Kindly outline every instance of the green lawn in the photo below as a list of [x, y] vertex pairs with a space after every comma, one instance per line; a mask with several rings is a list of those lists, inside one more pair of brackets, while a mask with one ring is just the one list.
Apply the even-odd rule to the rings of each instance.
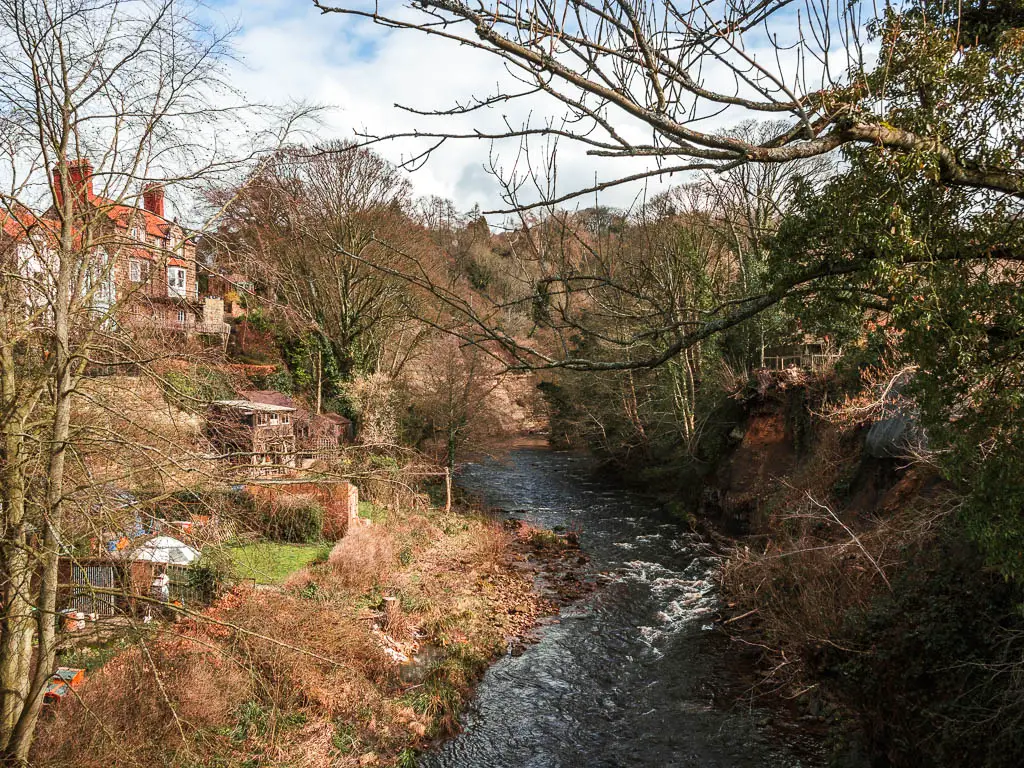
[[372, 502], [366, 501], [358, 501], [358, 517], [367, 519], [375, 523], [383, 522], [386, 518], [386, 510], [375, 506]]
[[249, 544], [229, 547], [228, 552], [235, 564], [237, 576], [244, 579], [253, 579], [260, 584], [281, 584], [288, 575], [311, 563], [322, 553], [326, 554], [329, 550], [329, 544], [298, 544], [267, 542], [262, 541]]

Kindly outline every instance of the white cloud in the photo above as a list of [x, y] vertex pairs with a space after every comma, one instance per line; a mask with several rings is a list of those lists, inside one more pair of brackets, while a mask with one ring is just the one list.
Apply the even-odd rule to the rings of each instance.
[[[506, 103], [472, 115], [429, 121], [396, 108], [395, 103], [426, 109], [448, 107], [494, 91], [499, 82], [504, 91], [518, 88], [497, 57], [422, 34], [384, 29], [368, 21], [338, 14], [322, 15], [306, 0], [272, 0], [257, 5], [245, 2], [222, 9], [226, 18], [238, 17], [242, 31], [235, 44], [243, 64], [233, 67], [232, 79], [250, 98], [281, 103], [291, 100], [305, 100], [330, 106], [317, 133], [320, 138], [349, 137], [361, 130], [377, 135], [427, 129], [467, 132], [477, 129], [500, 129], [505, 120], [517, 127], [529, 120], [535, 126], [561, 111], [552, 99], [536, 97]], [[451, 198], [463, 211], [478, 203], [485, 209], [500, 206], [499, 186], [484, 170], [492, 151], [486, 141], [461, 141], [447, 144], [412, 178], [417, 194], [435, 194]], [[564, 192], [602, 180], [637, 172], [647, 167], [642, 160], [605, 160], [587, 156], [582, 147], [560, 144], [558, 160], [558, 192]], [[395, 162], [426, 147], [425, 141], [404, 140], [378, 145], [377, 151]], [[601, 195], [601, 203], [627, 207], [643, 190], [641, 185], [611, 189]], [[507, 170], [516, 159], [515, 143], [499, 147], [499, 163]], [[738, 121], [739, 115], [719, 115], [702, 124], [702, 129], [711, 130]], [[683, 180], [678, 176], [649, 182], [652, 192]], [[636, 128], [626, 127], [640, 142], [650, 137]], [[537, 162], [542, 143], [531, 145], [532, 159]], [[708, 66], [703, 75], [715, 77], [715, 70]], [[390, 0], [381, 6], [396, 8], [399, 4]], [[593, 204], [592, 196], [580, 204]]]
[[[383, 134], [424, 130], [425, 120], [395, 107], [396, 103], [425, 109], [451, 106], [494, 91], [499, 82], [505, 91], [519, 87], [495, 57], [411, 32], [392, 31], [342, 15], [322, 15], [310, 5], [292, 0], [278, 0], [257, 6], [247, 3], [223, 8], [224, 18], [239, 20], [240, 32], [234, 44], [241, 63], [231, 66], [231, 81], [254, 101], [280, 103], [298, 99], [329, 106], [316, 133], [319, 138], [351, 137], [355, 131]], [[433, 155], [429, 163], [411, 176], [417, 194], [435, 194], [450, 198], [464, 211], [478, 203], [484, 208], [500, 207], [500, 188], [484, 169], [492, 155], [489, 141], [451, 142]], [[546, 97], [510, 102], [472, 115], [430, 121], [431, 129], [469, 132], [478, 128], [501, 130], [506, 119], [515, 127], [529, 120], [536, 126], [559, 107]], [[592, 183], [599, 166], [615, 166], [601, 175], [606, 178], [615, 172], [636, 172], [643, 164], [601, 161], [563, 143], [559, 149], [559, 191]], [[428, 146], [423, 140], [403, 140], [377, 145], [377, 151], [396, 162]], [[603, 194], [602, 203], [627, 205], [637, 193], [637, 188]], [[516, 143], [501, 145], [496, 156], [503, 168], [511, 168], [516, 156]], [[530, 149], [541, 150], [539, 142]]]

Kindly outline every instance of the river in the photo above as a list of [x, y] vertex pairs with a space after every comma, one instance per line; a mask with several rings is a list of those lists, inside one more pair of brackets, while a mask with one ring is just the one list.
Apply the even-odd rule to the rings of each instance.
[[756, 705], [736, 703], [738, 676], [728, 642], [710, 626], [717, 607], [715, 591], [717, 560], [700, 538], [662, 517], [648, 500], [595, 479], [592, 462], [585, 457], [538, 449], [517, 449], [500, 461], [489, 460], [464, 466], [458, 483], [513, 517], [545, 527], [579, 529], [581, 544], [602, 584], [595, 592], [563, 609], [557, 620], [544, 626], [539, 641], [519, 656], [505, 656], [486, 673], [463, 720], [464, 732], [422, 757], [419, 765], [434, 768], [548, 768], [642, 766], [672, 767], [819, 766], [823, 761], [813, 740], [801, 737], [797, 728]]

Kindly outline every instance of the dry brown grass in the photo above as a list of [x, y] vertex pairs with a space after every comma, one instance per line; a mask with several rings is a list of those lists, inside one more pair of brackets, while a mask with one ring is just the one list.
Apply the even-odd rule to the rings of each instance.
[[481, 523], [479, 529], [473, 538], [473, 546], [469, 552], [477, 565], [483, 567], [497, 567], [507, 559], [512, 537], [498, 521]]
[[394, 565], [396, 556], [394, 538], [388, 530], [382, 527], [361, 525], [353, 530], [345, 537], [336, 543], [329, 556], [330, 575], [327, 579], [331, 584], [348, 589], [367, 589], [382, 581]]
[[43, 724], [36, 744], [34, 765], [114, 768], [165, 764], [168, 755], [181, 755], [194, 750], [223, 751], [230, 747], [208, 730], [225, 721], [240, 703], [251, 696], [251, 676], [227, 659], [198, 644], [182, 641], [161, 641], [128, 651], [109, 663], [80, 689], [78, 700], [63, 701], [52, 722]]
[[394, 597], [386, 599], [383, 621], [383, 630], [392, 637], [400, 640], [409, 638], [415, 626], [413, 618], [406, 613], [398, 599]]
[[[67, 707], [54, 723], [44, 725], [34, 764], [42, 768], [61, 766], [191, 766], [292, 765], [317, 768], [391, 763], [403, 749], [422, 747], [429, 738], [457, 729], [458, 712], [486, 662], [512, 636], [528, 628], [542, 607], [528, 578], [513, 568], [510, 537], [492, 520], [431, 510], [388, 515], [383, 523], [355, 528], [335, 546], [328, 562], [303, 569], [280, 591], [235, 590], [209, 609], [204, 620], [179, 621], [173, 631], [181, 636], [152, 644], [152, 660], [138, 648], [121, 654], [82, 688], [86, 704], [98, 716], [85, 717], [86, 707]], [[444, 649], [443, 660], [423, 684], [411, 689], [399, 681], [396, 664], [383, 650], [393, 640], [414, 648], [413, 633]]]
[[[894, 577], [913, 551], [926, 545], [954, 501], [941, 488], [922, 494], [926, 481], [912, 470], [879, 495], [870, 515], [823, 495], [836, 474], [819, 455], [798, 475], [807, 483], [817, 482], [819, 497], [806, 488], [788, 487], [769, 526], [770, 534], [733, 550], [722, 571], [722, 593], [737, 615], [751, 614], [746, 627], [756, 627], [764, 649], [772, 659], [766, 681], [772, 688], [798, 689], [805, 683], [804, 665], [826, 645], [856, 652], [843, 638], [844, 621], [851, 612], [866, 608], [876, 596], [889, 590]], [[863, 494], [853, 493], [852, 503], [858, 508]], [[824, 447], [835, 448], [829, 439]]]

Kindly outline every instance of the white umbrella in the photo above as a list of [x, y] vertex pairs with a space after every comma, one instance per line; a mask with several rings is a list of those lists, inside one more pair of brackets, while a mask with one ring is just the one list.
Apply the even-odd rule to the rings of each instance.
[[157, 536], [142, 544], [128, 555], [132, 560], [178, 565], [188, 565], [200, 558], [201, 552], [177, 539], [167, 536]]

